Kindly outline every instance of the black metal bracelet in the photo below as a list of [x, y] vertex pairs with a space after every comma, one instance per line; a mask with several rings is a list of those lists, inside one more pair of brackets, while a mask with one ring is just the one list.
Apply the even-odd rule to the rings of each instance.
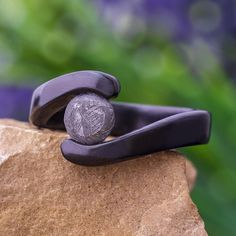
[[[64, 157], [68, 160], [74, 163], [84, 165], [101, 165], [113, 163], [135, 158], [142, 155], [173, 148], [207, 143], [210, 137], [211, 117], [208, 111], [186, 108], [170, 107], [123, 103], [112, 102], [110, 106], [105, 99], [109, 99], [118, 95], [120, 90], [120, 86], [118, 80], [114, 77], [106, 73], [95, 71], [81, 71], [61, 76], [47, 82], [36, 89], [32, 98], [30, 117], [30, 122], [39, 127], [54, 129], [69, 130], [73, 139], [65, 139], [61, 146], [61, 150]], [[110, 132], [115, 138], [109, 141], [103, 141]]]

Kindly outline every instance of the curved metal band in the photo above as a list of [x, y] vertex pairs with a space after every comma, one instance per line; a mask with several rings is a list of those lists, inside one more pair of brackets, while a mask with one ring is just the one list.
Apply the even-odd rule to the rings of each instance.
[[108, 74], [102, 72], [94, 71], [81, 71], [63, 75], [58, 77], [43, 84], [36, 89], [33, 94], [31, 103], [30, 116], [30, 122], [37, 126], [42, 127], [58, 129], [63, 129], [64, 125], [60, 122], [60, 118], [57, 113], [61, 113], [71, 99], [77, 95], [83, 92], [89, 91], [94, 92], [103, 96], [108, 99], [114, 97], [118, 96], [120, 89], [120, 84], [116, 78]]
[[[109, 141], [91, 146], [80, 144], [70, 139], [66, 139], [61, 146], [61, 150], [65, 158], [74, 163], [84, 165], [103, 165], [135, 158], [141, 155], [163, 150], [186, 146], [208, 143], [210, 133], [211, 117], [208, 111], [183, 108], [144, 105], [125, 103], [112, 103], [115, 112], [116, 122], [111, 135], [116, 136], [120, 136]], [[92, 91], [103, 95], [104, 97], [109, 98], [117, 96], [119, 92], [119, 83], [114, 77], [100, 72], [82, 71], [62, 76], [48, 82], [38, 88], [33, 95], [31, 110], [30, 121], [37, 126], [42, 127], [56, 129], [64, 129], [63, 117], [65, 108], [71, 98], [84, 91]]]

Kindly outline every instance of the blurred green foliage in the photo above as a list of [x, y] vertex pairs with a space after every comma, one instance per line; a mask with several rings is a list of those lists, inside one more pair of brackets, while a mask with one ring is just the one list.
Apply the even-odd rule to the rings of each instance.
[[[148, 32], [131, 35], [120, 35], [112, 31], [96, 12], [93, 6], [84, 1], [74, 0], [52, 0], [48, 1], [22, 0], [8, 1], [0, 0], [0, 73], [1, 83], [27, 84], [35, 85], [61, 74], [73, 71], [87, 69], [100, 70], [115, 75], [120, 79], [122, 86], [122, 92], [118, 99], [122, 101], [177, 106], [182, 106], [206, 109], [212, 112], [213, 117], [212, 136], [210, 143], [206, 145], [186, 148], [182, 150], [194, 162], [198, 169], [198, 181], [192, 196], [200, 211], [210, 235], [236, 235], [236, 230], [234, 224], [236, 217], [236, 160], [235, 156], [236, 124], [236, 98], [235, 87], [226, 77], [217, 60], [203, 41], [197, 41], [193, 46], [169, 43], [167, 39], [161, 39]], [[187, 56], [183, 59], [182, 54], [184, 50]]]

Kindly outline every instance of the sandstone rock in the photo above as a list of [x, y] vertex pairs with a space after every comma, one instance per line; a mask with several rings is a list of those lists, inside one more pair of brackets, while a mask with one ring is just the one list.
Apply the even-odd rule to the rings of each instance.
[[176, 235], [186, 236], [197, 235], [207, 235], [204, 224], [199, 215], [196, 207], [191, 200], [188, 186], [192, 186], [196, 173], [189, 161], [187, 165], [183, 156], [174, 151], [169, 151], [151, 155], [138, 159], [108, 166], [96, 167], [84, 167], [75, 165], [65, 160], [60, 153], [59, 144], [66, 137], [65, 133], [46, 130], [39, 130], [24, 123], [7, 120], [1, 120], [0, 125], [0, 181], [0, 235], [8, 236], [43, 235], [84, 235], [95, 236], [99, 235], [114, 236], [146, 236], [161, 235], [165, 236]]

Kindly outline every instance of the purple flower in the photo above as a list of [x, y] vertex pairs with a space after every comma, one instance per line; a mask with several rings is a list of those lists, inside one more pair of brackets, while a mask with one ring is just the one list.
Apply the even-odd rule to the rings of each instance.
[[0, 118], [10, 118], [19, 120], [23, 121], [27, 121], [30, 107], [31, 95], [32, 97], [33, 89], [31, 88], [12, 86], [1, 86], [0, 89]]

